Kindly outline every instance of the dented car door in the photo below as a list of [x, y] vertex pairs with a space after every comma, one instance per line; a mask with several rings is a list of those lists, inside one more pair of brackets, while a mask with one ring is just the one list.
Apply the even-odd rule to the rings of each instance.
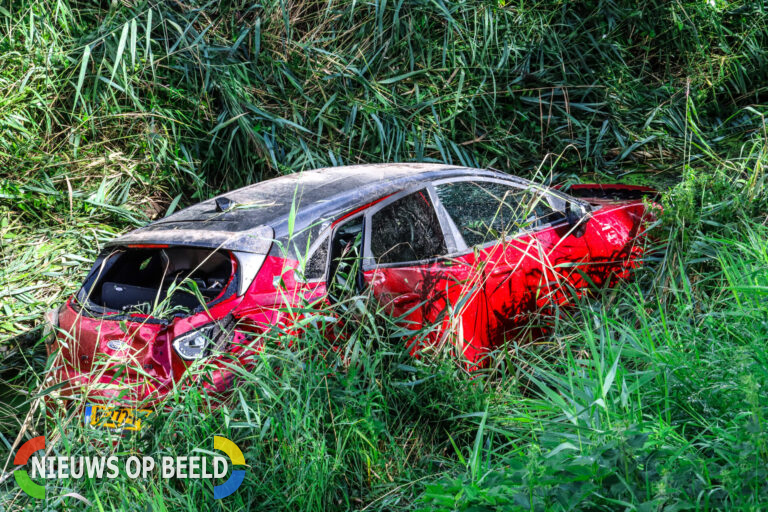
[[435, 328], [411, 347], [413, 353], [445, 340], [443, 334], [455, 332], [458, 341], [472, 340], [480, 336], [485, 337], [483, 317], [477, 303], [479, 282], [474, 281], [474, 253], [459, 254], [447, 219], [435, 209], [434, 191], [430, 185], [397, 194], [370, 209], [367, 215], [364, 242], [363, 276], [377, 300], [389, 314], [397, 318], [405, 329], [417, 331], [427, 324]]

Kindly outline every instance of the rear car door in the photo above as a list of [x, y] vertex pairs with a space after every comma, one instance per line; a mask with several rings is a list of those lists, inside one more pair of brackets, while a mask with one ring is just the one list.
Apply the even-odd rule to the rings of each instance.
[[435, 209], [435, 192], [430, 184], [393, 195], [370, 209], [365, 216], [363, 275], [374, 296], [390, 315], [399, 318], [402, 326], [416, 331], [426, 325], [436, 327], [412, 347], [412, 353], [447, 339], [444, 335], [457, 334], [457, 341], [472, 340], [485, 325], [476, 300], [478, 284], [472, 282], [474, 262], [474, 254], [470, 253], [459, 254], [450, 220]]
[[519, 186], [498, 180], [490, 180], [479, 178], [462, 178], [435, 183], [436, 193], [442, 206], [452, 220], [461, 241], [476, 258], [475, 272], [481, 285], [482, 301], [486, 310], [486, 325], [484, 338], [474, 340], [475, 352], [479, 355], [492, 349], [504, 340], [504, 333], [518, 325], [525, 325], [533, 296], [530, 291], [541, 279], [541, 266], [535, 244], [524, 238], [515, 238], [523, 229], [524, 217], [518, 210], [517, 196], [522, 192]]

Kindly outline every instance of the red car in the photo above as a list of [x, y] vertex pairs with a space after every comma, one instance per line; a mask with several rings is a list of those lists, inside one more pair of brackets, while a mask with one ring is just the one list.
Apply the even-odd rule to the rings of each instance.
[[380, 164], [321, 169], [284, 176], [230, 192], [185, 209], [111, 241], [94, 264], [81, 289], [53, 315], [58, 334], [48, 350], [61, 356], [53, 365], [56, 379], [69, 382], [64, 394], [88, 390], [89, 397], [103, 400], [119, 395], [131, 401], [160, 399], [180, 380], [191, 363], [202, 358], [221, 367], [205, 385], [220, 393], [231, 386], [234, 375], [229, 366], [234, 357], [246, 367], [260, 340], [258, 330], [288, 322], [289, 308], [309, 303], [327, 305], [367, 291], [390, 314], [412, 327], [437, 326], [413, 351], [448, 341], [469, 361], [479, 366], [488, 352], [524, 327], [533, 313], [563, 303], [589, 287], [609, 286], [626, 276], [642, 255], [645, 224], [650, 215], [641, 199], [656, 192], [646, 187], [585, 185], [571, 186], [569, 194], [499, 172], [435, 164]]

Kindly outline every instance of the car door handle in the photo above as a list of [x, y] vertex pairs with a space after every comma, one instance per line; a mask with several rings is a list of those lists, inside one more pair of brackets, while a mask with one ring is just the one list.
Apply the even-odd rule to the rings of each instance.
[[396, 306], [401, 306], [413, 303], [421, 300], [421, 295], [414, 293], [405, 293], [407, 294], [400, 295], [394, 298], [392, 302]]

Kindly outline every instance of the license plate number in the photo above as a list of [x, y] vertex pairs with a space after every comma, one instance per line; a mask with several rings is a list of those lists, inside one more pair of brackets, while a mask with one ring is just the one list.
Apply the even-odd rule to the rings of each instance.
[[115, 407], [91, 404], [85, 408], [85, 425], [96, 428], [115, 429], [133, 431], [139, 431], [142, 427], [142, 420], [147, 418], [153, 412], [149, 409], [138, 409]]

